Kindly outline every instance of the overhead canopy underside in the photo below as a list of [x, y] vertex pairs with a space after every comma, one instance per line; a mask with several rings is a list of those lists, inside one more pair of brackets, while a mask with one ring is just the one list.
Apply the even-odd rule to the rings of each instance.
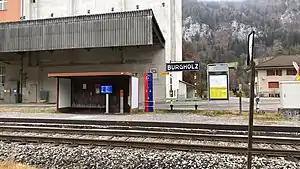
[[54, 50], [68, 49], [85, 48], [114, 47], [151, 45], [158, 44], [164, 46], [165, 41], [152, 10], [144, 10], [124, 12], [89, 15], [69, 17], [44, 19], [13, 22], [0, 23], [0, 52], [22, 52], [31, 51]]
[[48, 76], [49, 77], [63, 78], [80, 77], [91, 77], [108, 76], [132, 76], [132, 73], [128, 72], [79, 72], [77, 73], [49, 73]]

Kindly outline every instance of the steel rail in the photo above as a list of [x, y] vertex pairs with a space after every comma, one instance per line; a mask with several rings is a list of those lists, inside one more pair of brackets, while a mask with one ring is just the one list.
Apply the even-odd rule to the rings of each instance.
[[[146, 121], [120, 121], [98, 120], [80, 120], [58, 119], [50, 119], [28, 118], [0, 118], [0, 122], [26, 123], [37, 124], [68, 124], [91, 125], [105, 125], [110, 126], [108, 125], [127, 126], [138, 126], [149, 127], [172, 128], [196, 129], [221, 130], [242, 131], [248, 131], [248, 125], [236, 125], [214, 124], [204, 124], [198, 123], [168, 122]], [[254, 126], [254, 131], [271, 132], [279, 132], [300, 133], [300, 127], [284, 126], [266, 126]]]
[[[214, 152], [221, 153], [240, 154], [244, 154], [248, 151], [246, 147], [235, 147], [219, 146], [203, 145], [193, 144], [171, 143], [152, 142], [138, 141], [114, 140], [85, 139], [81, 138], [75, 138], [53, 137], [33, 136], [11, 135], [0, 135], [0, 139], [3, 140], [15, 141], [22, 142], [26, 141], [27, 142], [50, 143], [54, 143], [78, 145], [102, 146], [130, 147], [135, 148], [149, 148], [167, 150], [193, 151], [202, 152]], [[300, 150], [273, 149], [269, 149], [253, 148], [253, 154], [263, 155], [280, 156], [287, 156], [300, 157]]]
[[[94, 135], [109, 136], [142, 137], [161, 138], [178, 139], [199, 140], [222, 141], [245, 142], [249, 138], [245, 135], [235, 135], [213, 134], [206, 134], [192, 133], [174, 132], [152, 131], [128, 130], [103, 129], [84, 129], [66, 128], [46, 127], [10, 126], [0, 126], [0, 131], [24, 132], [45, 133], [54, 133], [71, 134]], [[287, 145], [293, 145], [300, 144], [300, 138], [286, 137], [280, 137], [258, 136], [253, 136], [253, 142], [258, 143], [282, 144]]]

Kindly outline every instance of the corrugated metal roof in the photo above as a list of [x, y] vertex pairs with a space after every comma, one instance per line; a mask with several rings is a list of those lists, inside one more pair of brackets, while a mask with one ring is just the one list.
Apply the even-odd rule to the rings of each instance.
[[257, 69], [267, 68], [282, 67], [293, 67], [293, 64], [292, 64], [294, 61], [299, 64], [300, 64], [300, 55], [280, 55], [282, 56], [277, 56], [270, 59], [261, 63], [256, 66]]
[[144, 10], [102, 14], [68, 17], [33, 20], [14, 22], [0, 23], [0, 52], [20, 52], [29, 51], [52, 50], [65, 49], [84, 48], [107, 47], [127, 46], [150, 45], [156, 43], [155, 38], [159, 37], [160, 42], [164, 44], [164, 39], [156, 21], [152, 9]]

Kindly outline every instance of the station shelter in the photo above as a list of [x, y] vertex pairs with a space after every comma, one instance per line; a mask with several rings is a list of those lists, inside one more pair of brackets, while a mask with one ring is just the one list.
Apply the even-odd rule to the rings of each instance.
[[82, 73], [54, 73], [47, 75], [53, 78], [57, 78], [57, 110], [61, 112], [78, 112], [82, 111], [99, 112], [107, 113], [114, 112], [114, 113], [118, 112], [122, 113], [135, 111], [138, 107], [138, 78], [132, 77], [132, 73], [126, 72], [86, 72]]

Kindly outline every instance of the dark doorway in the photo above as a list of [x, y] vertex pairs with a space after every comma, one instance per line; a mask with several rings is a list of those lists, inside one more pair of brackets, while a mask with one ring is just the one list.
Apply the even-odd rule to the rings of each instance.
[[101, 112], [105, 112], [106, 99], [105, 94], [101, 93], [100, 86], [112, 85], [112, 92], [109, 96], [109, 113], [116, 113], [120, 112], [120, 90], [123, 90], [124, 94], [124, 112], [130, 112], [130, 108], [128, 102], [129, 92], [129, 84], [130, 76], [123, 76], [110, 76], [88, 77], [71, 77], [72, 92], [71, 96], [72, 94], [71, 104], [73, 111], [84, 111]]

